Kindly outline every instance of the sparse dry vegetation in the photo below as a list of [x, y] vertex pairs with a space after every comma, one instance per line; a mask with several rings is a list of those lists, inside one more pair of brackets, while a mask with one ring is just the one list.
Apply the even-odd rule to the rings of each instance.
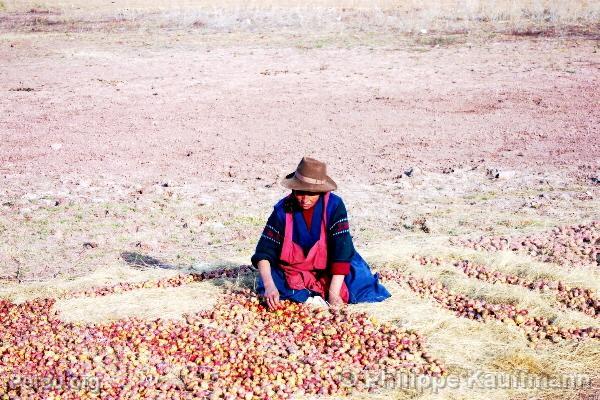
[[[298, 34], [323, 35], [338, 44], [357, 35], [363, 39], [374, 34], [383, 37], [395, 34], [416, 34], [424, 44], [442, 45], [453, 43], [456, 39], [445, 34], [484, 35], [490, 32], [526, 36], [553, 35], [597, 35], [600, 16], [600, 6], [592, 1], [531, 0], [522, 2], [477, 0], [469, 1], [446, 1], [434, 2], [377, 0], [363, 1], [326, 0], [305, 2], [295, 1], [274, 2], [260, 1], [241, 3], [237, 1], [217, 2], [207, 1], [128, 1], [124, 3], [111, 3], [96, 1], [58, 1], [46, 4], [28, 1], [8, 0], [5, 7], [9, 14], [4, 17], [4, 28], [21, 30], [82, 32], [98, 30], [103, 31], [131, 31], [163, 29], [232, 34], [236, 32], [243, 32], [250, 37], [257, 35], [273, 39], [282, 34], [289, 40]], [[21, 18], [11, 17], [15, 13], [21, 13]]]

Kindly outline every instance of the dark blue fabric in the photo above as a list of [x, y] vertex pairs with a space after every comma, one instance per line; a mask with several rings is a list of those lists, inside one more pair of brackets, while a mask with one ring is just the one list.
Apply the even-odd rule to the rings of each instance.
[[349, 303], [374, 302], [380, 302], [392, 296], [383, 285], [379, 282], [379, 274], [372, 274], [369, 266], [359, 253], [355, 252], [350, 264], [350, 272], [344, 279], [349, 291]]

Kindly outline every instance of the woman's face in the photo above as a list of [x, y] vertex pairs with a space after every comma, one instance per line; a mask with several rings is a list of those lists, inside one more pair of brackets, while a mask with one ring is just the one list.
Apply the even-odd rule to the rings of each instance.
[[309, 192], [305, 191], [301, 191], [293, 190], [293, 194], [297, 201], [300, 207], [305, 210], [309, 209], [315, 205], [319, 198], [320, 193]]

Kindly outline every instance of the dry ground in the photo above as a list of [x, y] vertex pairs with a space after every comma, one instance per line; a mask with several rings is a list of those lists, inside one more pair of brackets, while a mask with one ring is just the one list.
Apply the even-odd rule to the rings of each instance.
[[[516, 8], [513, 2], [445, 2], [420, 8], [420, 2], [347, 2], [216, 4], [187, 2], [115, 2], [109, 7], [96, 1], [20, 2], [4, 0], [0, 6], [0, 294], [18, 301], [40, 295], [52, 296], [57, 288], [80, 288], [248, 262], [271, 206], [285, 193], [276, 183], [306, 154], [326, 160], [348, 207], [356, 247], [375, 268], [385, 264], [422, 274], [410, 254], [477, 258], [498, 269], [521, 267], [530, 277], [542, 273], [598, 291], [598, 268], [571, 270], [510, 254], [488, 254], [449, 247], [449, 237], [485, 234], [520, 234], [599, 218], [600, 50], [598, 43], [598, 6], [593, 2], [531, 2]], [[352, 306], [389, 320], [397, 320], [424, 333], [433, 352], [457, 373], [474, 370], [512, 373], [526, 366], [533, 376], [581, 372], [597, 377], [600, 348], [597, 342], [563, 343], [530, 350], [523, 338], [509, 328], [462, 320], [392, 283], [393, 296], [384, 307], [369, 305]], [[64, 318], [96, 320], [134, 315], [173, 317], [212, 304], [217, 295], [204, 285], [176, 290], [154, 289], [107, 299], [70, 300], [57, 304]], [[564, 321], [598, 326], [580, 313], [557, 311], [549, 297], [508, 288], [490, 288], [438, 270], [426, 272], [488, 300], [507, 299]], [[443, 398], [476, 398], [575, 397], [586, 395], [570, 391], [496, 389], [479, 391], [445, 388]], [[429, 391], [386, 390], [381, 398], [440, 398]], [[487, 171], [500, 170], [499, 179], [490, 179]], [[143, 269], [131, 260], [145, 255]]]

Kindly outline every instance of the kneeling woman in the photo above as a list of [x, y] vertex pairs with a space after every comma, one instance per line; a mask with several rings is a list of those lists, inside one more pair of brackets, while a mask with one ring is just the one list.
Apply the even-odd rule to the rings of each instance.
[[319, 161], [305, 157], [298, 166], [296, 171], [288, 175], [281, 183], [293, 192], [278, 202], [268, 220], [252, 258], [252, 264], [258, 267], [260, 275], [257, 279], [257, 290], [260, 295], [264, 296], [270, 308], [276, 308], [281, 300], [304, 302], [313, 296], [320, 296], [332, 305], [340, 305], [346, 303], [379, 302], [391, 296], [389, 292], [379, 283], [377, 274], [373, 275], [368, 265], [355, 250], [350, 235], [346, 209], [342, 199], [331, 192], [337, 188], [335, 182], [326, 175], [326, 165]]

